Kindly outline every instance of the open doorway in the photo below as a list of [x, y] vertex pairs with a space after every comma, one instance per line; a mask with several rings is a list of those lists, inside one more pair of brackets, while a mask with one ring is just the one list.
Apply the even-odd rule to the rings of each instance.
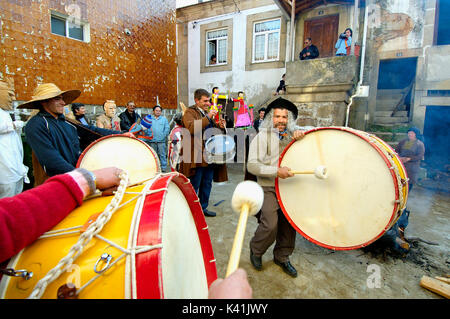
[[377, 89], [377, 111], [392, 111], [391, 116], [393, 116], [399, 112], [403, 112], [405, 117], [409, 118], [411, 108], [413, 101], [414, 84], [416, 75], [417, 57], [413, 57], [409, 58], [404, 58], [380, 60], [379, 69]]

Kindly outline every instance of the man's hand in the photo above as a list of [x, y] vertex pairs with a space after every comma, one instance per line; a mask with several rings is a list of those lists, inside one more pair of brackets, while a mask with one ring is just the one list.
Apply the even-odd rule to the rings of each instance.
[[209, 299], [252, 299], [252, 289], [248, 282], [246, 272], [241, 268], [239, 268], [226, 278], [224, 279], [218, 279], [214, 281], [211, 285], [209, 289]]
[[400, 157], [401, 162], [404, 163], [405, 163], [411, 160], [410, 158], [406, 157]]
[[123, 135], [129, 137], [135, 138], [137, 137], [133, 134], [135, 133], [130, 132], [126, 132], [124, 133], [123, 134]]
[[277, 171], [277, 177], [284, 179], [295, 176], [294, 175], [294, 174], [290, 172], [291, 169], [287, 167], [279, 167]]
[[297, 130], [293, 132], [293, 137], [295, 140], [299, 140], [303, 138], [305, 136], [305, 132], [301, 130]]
[[222, 127], [222, 129], [226, 127], [226, 120], [224, 119], [220, 119], [218, 124], [221, 129]]
[[117, 186], [120, 184], [120, 179], [119, 177], [122, 171], [121, 169], [114, 167], [107, 167], [109, 168], [104, 168], [92, 171], [92, 172], [96, 177], [96, 185], [99, 190], [103, 190]]
[[208, 113], [207, 115], [209, 119], [213, 119], [217, 113], [217, 111], [213, 109], [211, 109]]

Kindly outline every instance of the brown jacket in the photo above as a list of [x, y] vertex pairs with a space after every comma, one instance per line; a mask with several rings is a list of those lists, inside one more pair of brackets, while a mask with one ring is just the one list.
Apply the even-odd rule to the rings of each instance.
[[[228, 180], [226, 164], [209, 164], [205, 161], [205, 157], [203, 156], [205, 141], [203, 136], [205, 130], [210, 124], [214, 127], [219, 128], [212, 120], [211, 123], [206, 116], [203, 116], [199, 109], [195, 105], [186, 109], [182, 119], [183, 127], [189, 131], [190, 135], [189, 137], [182, 133], [182, 148], [180, 158], [181, 159], [179, 172], [188, 177], [193, 176], [197, 167], [206, 167], [209, 165], [213, 165], [214, 169], [214, 175], [213, 182], [223, 182]], [[184, 153], [186, 149], [190, 149], [190, 155], [189, 162], [184, 160]], [[201, 128], [201, 134], [194, 135], [195, 132], [194, 127]], [[197, 148], [194, 146], [201, 146]]]

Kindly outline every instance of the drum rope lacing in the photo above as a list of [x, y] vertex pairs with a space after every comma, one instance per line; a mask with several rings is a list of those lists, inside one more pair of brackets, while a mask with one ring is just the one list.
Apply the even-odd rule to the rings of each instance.
[[[403, 195], [403, 187], [406, 187], [402, 183], [401, 175], [399, 170], [396, 164], [393, 159], [393, 154], [392, 154], [382, 147], [378, 147], [378, 148], [385, 156], [386, 157], [390, 164], [390, 169], [394, 171], [396, 176], [396, 180], [398, 189], [398, 197], [399, 195], [398, 204], [399, 204], [398, 209], [399, 211], [404, 207], [405, 203], [405, 199]], [[370, 142], [373, 144], [378, 144], [379, 142], [374, 138], [372, 134], [368, 134]]]
[[100, 232], [105, 224], [109, 221], [112, 215], [117, 209], [124, 195], [128, 182], [128, 174], [124, 170], [120, 175], [120, 183], [116, 193], [105, 209], [102, 214], [100, 214], [96, 221], [89, 225], [86, 231], [81, 234], [76, 244], [72, 246], [68, 254], [60, 260], [58, 264], [52, 269], [40, 280], [38, 282], [34, 288], [28, 299], [33, 299], [40, 298], [45, 291], [48, 285], [59, 277], [61, 273], [68, 269], [82, 252], [85, 246], [90, 242], [94, 235]]
[[[128, 255], [134, 255], [146, 252], [155, 249], [162, 248], [162, 244], [139, 246], [133, 246], [128, 250], [98, 234], [110, 219], [113, 213], [131, 202], [140, 198], [144, 195], [148, 195], [162, 191], [167, 191], [167, 187], [153, 190], [147, 190], [121, 204], [124, 194], [136, 194], [136, 192], [125, 192], [128, 185], [128, 173], [122, 172], [120, 176], [120, 184], [114, 196], [103, 212], [98, 217], [96, 221], [89, 225], [85, 232], [82, 233], [78, 241], [71, 249], [67, 255], [52, 269], [48, 272], [46, 276], [39, 281], [28, 298], [33, 299], [41, 298], [48, 285], [59, 277], [65, 270], [69, 269], [75, 260], [82, 252], [85, 246], [95, 237], [107, 243], [124, 253], [116, 258], [113, 262], [103, 269], [95, 276], [77, 290], [76, 295], [101, 276], [106, 271], [122, 259]], [[71, 231], [82, 228], [84, 226], [75, 226], [69, 228], [45, 232], [39, 239], [59, 236], [71, 234], [79, 234], [79, 231]], [[153, 180], [158, 177], [169, 174], [160, 173], [146, 181]]]

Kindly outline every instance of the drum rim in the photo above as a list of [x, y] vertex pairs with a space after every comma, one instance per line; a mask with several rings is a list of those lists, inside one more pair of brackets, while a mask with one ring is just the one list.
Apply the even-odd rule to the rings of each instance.
[[[392, 214], [388, 223], [380, 233], [372, 239], [362, 244], [351, 246], [339, 247], [341, 246], [334, 246], [323, 243], [309, 236], [300, 229], [292, 220], [282, 202], [279, 189], [278, 177], [275, 178], [275, 189], [278, 202], [282, 211], [286, 218], [293, 228], [305, 238], [311, 242], [325, 248], [333, 250], [352, 250], [368, 246], [380, 238], [392, 225], [393, 220], [394, 220], [400, 204], [398, 203], [400, 190], [398, 188], [397, 177], [393, 171], [394, 170], [389, 169], [394, 182], [395, 194], [395, 201]], [[318, 131], [331, 129], [333, 130], [344, 131], [353, 134], [367, 142], [371, 146], [379, 153], [387, 166], [390, 167], [390, 163], [383, 152], [373, 143], [369, 139], [350, 128], [342, 127], [317, 127], [319, 128], [314, 128], [305, 132], [305, 135]], [[278, 168], [280, 166], [285, 154], [288, 150], [296, 141], [294, 138], [285, 148], [280, 155], [278, 162]]]
[[[109, 139], [115, 137], [119, 137], [133, 140], [143, 144], [149, 150], [153, 157], [157, 166], [155, 174], [156, 174], [161, 170], [160, 165], [161, 165], [158, 157], [155, 152], [148, 144], [143, 141], [142, 141], [137, 138], [129, 137], [122, 134], [114, 134], [110, 135], [104, 136], [96, 140], [87, 146], [85, 150], [81, 153], [78, 159], [76, 166], [76, 168], [79, 168], [84, 157], [89, 150], [96, 144], [104, 140]], [[136, 185], [128, 185], [128, 187], [134, 186]]]
[[[181, 174], [176, 172], [172, 172], [164, 175], [153, 182], [149, 190], [154, 190], [167, 187], [172, 180], [179, 188], [185, 197], [194, 220], [202, 252], [208, 288], [217, 278], [217, 271], [215, 259], [210, 236], [204, 215], [194, 189], [189, 182], [188, 178]], [[164, 285], [161, 264], [162, 259], [161, 248], [136, 255], [136, 278], [139, 276], [136, 287], [137, 298], [164, 298]], [[145, 214], [143, 213], [139, 222], [137, 245], [148, 245], [147, 240], [150, 238], [157, 241], [149, 244], [154, 245], [162, 242], [162, 222], [163, 204], [165, 200], [166, 191], [154, 193], [155, 197], [147, 196], [144, 202]], [[145, 233], [149, 234], [143, 239], [140, 235]], [[154, 285], [148, 285], [149, 281], [155, 283]]]

